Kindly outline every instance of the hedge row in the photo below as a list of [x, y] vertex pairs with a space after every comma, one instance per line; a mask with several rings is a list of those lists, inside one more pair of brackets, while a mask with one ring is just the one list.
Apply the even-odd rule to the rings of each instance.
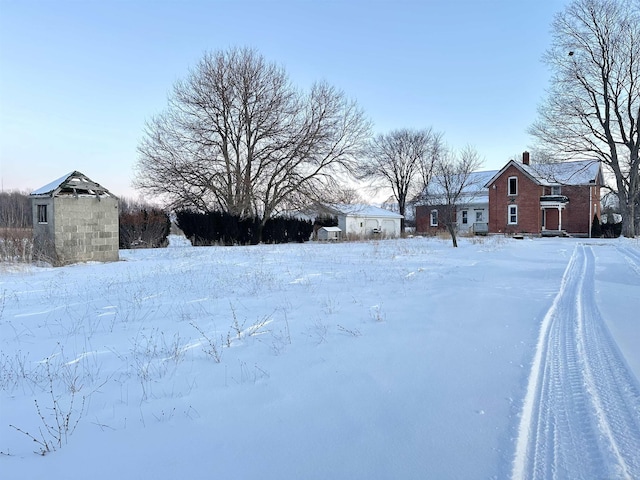
[[313, 231], [313, 226], [311, 222], [290, 217], [279, 217], [268, 220], [261, 230], [260, 221], [257, 217], [244, 219], [228, 213], [215, 211], [204, 213], [183, 210], [176, 212], [178, 226], [191, 241], [193, 245], [212, 245], [216, 244], [233, 245], [241, 245], [256, 244], [260, 242], [271, 243], [303, 242], [309, 239]]

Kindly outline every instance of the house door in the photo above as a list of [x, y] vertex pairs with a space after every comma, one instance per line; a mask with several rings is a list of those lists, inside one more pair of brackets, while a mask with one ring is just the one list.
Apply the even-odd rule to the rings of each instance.
[[544, 226], [546, 230], [559, 230], [559, 210], [554, 208], [553, 208], [543, 210]]

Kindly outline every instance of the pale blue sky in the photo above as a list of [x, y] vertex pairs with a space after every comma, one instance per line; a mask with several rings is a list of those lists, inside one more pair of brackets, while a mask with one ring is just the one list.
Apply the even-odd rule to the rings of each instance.
[[0, 173], [3, 189], [35, 189], [72, 170], [79, 170], [120, 196], [138, 196], [130, 187], [137, 146], [146, 120], [166, 107], [167, 95], [175, 81], [185, 76], [206, 51], [238, 46], [255, 47], [269, 60], [283, 65], [296, 85], [306, 89], [314, 81], [324, 79], [358, 101], [379, 133], [398, 128], [433, 128], [444, 133], [449, 146], [474, 145], [485, 160], [484, 169], [496, 169], [533, 143], [525, 130], [534, 120], [551, 74], [539, 60], [549, 44], [552, 16], [563, 8], [567, 0], [488, 0], [250, 1], [161, 1], [127, 0], [60, 1], [0, 0]]

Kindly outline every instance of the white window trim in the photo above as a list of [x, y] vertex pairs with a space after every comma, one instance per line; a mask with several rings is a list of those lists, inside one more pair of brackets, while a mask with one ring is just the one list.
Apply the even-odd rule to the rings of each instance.
[[[509, 205], [508, 208], [508, 224], [511, 225], [517, 225], [518, 223], [518, 209], [517, 205]], [[513, 214], [515, 217], [515, 222], [511, 222], [511, 218]], [[513, 212], [512, 214], [512, 210], [513, 208]]]
[[560, 185], [556, 185], [558, 186], [551, 186], [551, 195], [560, 195], [562, 194], [562, 190]]
[[430, 226], [433, 227], [437, 227], [438, 225], [438, 210], [434, 209], [435, 210], [431, 210], [430, 215]]
[[461, 213], [461, 220], [462, 224], [468, 224], [468, 210], [462, 210]]
[[[512, 177], [508, 177], [508, 182], [507, 187], [509, 197], [510, 196], [514, 196], [518, 194], [518, 177], [516, 176], [510, 176]], [[511, 180], [515, 180], [515, 191], [513, 194], [511, 191]]]

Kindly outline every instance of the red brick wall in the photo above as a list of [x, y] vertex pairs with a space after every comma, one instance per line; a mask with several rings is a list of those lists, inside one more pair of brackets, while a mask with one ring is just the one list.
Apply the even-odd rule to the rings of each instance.
[[[497, 178], [493, 184], [489, 186], [489, 233], [539, 233], [541, 229], [541, 214], [539, 197], [543, 194], [543, 188], [531, 180], [514, 166], [510, 166], [501, 176]], [[518, 205], [518, 222], [515, 226], [508, 224], [508, 205]], [[508, 177], [516, 177], [518, 181], [517, 195], [513, 196], [508, 195]]]
[[415, 212], [416, 220], [416, 233], [429, 233], [430, 229], [430, 215], [431, 207], [426, 206], [422, 205], [418, 205]]
[[600, 219], [600, 187], [578, 186], [563, 186], [561, 193], [569, 198], [569, 202], [562, 213], [562, 229], [569, 233], [588, 235], [594, 214], [597, 214]]
[[[416, 233], [423, 234], [434, 235], [440, 231], [446, 230], [446, 224], [448, 216], [448, 209], [444, 206], [427, 206], [424, 205], [420, 206], [416, 206]], [[438, 210], [438, 226], [434, 227], [431, 226], [431, 210]], [[451, 214], [454, 219], [456, 214], [454, 210]]]

